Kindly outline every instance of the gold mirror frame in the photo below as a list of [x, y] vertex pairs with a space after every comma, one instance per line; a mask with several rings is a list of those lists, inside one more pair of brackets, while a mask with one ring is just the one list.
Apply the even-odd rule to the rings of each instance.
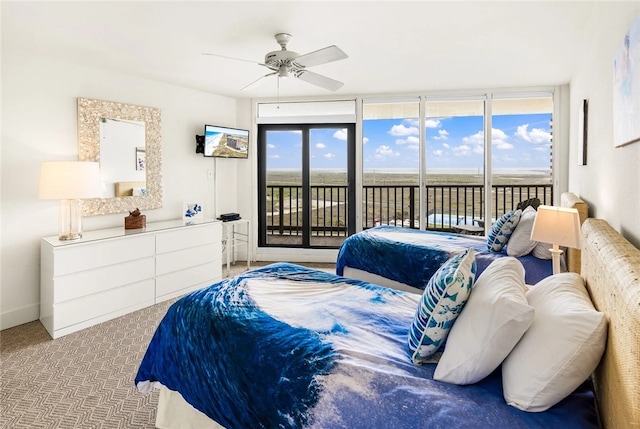
[[83, 216], [90, 216], [128, 212], [137, 208], [142, 210], [162, 208], [161, 153], [161, 114], [160, 109], [149, 107], [85, 98], [77, 98], [78, 120], [78, 161], [100, 162], [100, 118], [140, 121], [145, 123], [146, 173], [146, 196], [134, 196], [103, 198], [96, 198], [83, 200]]

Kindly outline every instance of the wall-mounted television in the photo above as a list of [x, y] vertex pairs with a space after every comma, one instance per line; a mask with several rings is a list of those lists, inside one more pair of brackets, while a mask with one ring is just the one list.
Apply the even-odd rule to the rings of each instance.
[[204, 157], [211, 157], [236, 158], [244, 159], [248, 158], [249, 135], [249, 131], [247, 130], [211, 125], [205, 125], [204, 136]]

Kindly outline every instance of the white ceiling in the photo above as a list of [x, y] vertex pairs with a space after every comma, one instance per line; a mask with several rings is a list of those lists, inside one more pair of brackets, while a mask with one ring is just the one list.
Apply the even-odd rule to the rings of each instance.
[[[273, 35], [283, 31], [294, 35], [288, 49], [303, 54], [334, 44], [350, 55], [347, 59], [313, 67], [313, 71], [343, 82], [344, 86], [334, 94], [356, 95], [421, 93], [426, 91], [554, 85], [568, 83], [577, 63], [588, 48], [582, 42], [591, 17], [593, 2], [527, 1], [416, 1], [288, 2], [204, 1], [196, 2], [138, 1], [102, 2], [16, 2], [2, 1], [2, 48], [22, 49], [37, 55], [49, 55], [91, 66], [104, 67], [144, 77], [238, 98], [276, 97], [277, 89], [275, 77], [255, 90], [240, 92], [241, 88], [270, 71], [258, 64], [203, 55], [207, 52], [261, 62], [267, 52], [280, 49]], [[292, 78], [280, 81], [280, 97], [326, 96], [334, 93]]]

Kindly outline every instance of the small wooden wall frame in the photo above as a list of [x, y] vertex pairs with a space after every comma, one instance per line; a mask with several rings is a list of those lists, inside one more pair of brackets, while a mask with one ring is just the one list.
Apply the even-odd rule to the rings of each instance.
[[587, 161], [588, 133], [588, 121], [589, 99], [583, 99], [579, 106], [578, 123], [578, 159], [579, 165], [583, 166], [587, 165]]

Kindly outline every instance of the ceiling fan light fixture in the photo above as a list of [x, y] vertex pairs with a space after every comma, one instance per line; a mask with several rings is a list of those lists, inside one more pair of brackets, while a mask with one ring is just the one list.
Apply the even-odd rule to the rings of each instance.
[[288, 66], [283, 64], [284, 65], [280, 65], [278, 71], [278, 76], [281, 78], [287, 78], [289, 75], [289, 71]]

